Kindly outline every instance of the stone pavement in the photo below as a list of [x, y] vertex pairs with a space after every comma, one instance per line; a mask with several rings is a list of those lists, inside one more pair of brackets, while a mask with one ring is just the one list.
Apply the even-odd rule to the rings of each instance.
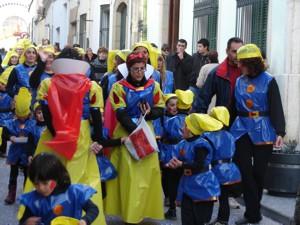
[[[0, 193], [0, 225], [17, 225], [18, 223], [16, 218], [16, 214], [18, 209], [18, 203], [8, 206], [4, 204], [4, 199], [7, 193], [7, 188], [9, 172], [9, 166], [5, 164], [5, 159], [0, 158], [0, 188], [1, 186]], [[141, 225], [181, 225], [180, 218], [176, 221], [170, 221], [166, 220], [160, 221], [145, 220]], [[230, 224], [234, 224], [235, 220], [243, 215], [243, 207], [240, 209], [231, 209], [231, 215]], [[108, 225], [122, 225], [121, 220], [115, 217], [107, 217]], [[270, 219], [265, 217], [261, 223], [261, 225], [279, 225], [281, 224]], [[22, 177], [22, 173], [18, 180], [18, 195], [22, 193], [23, 175]], [[214, 214], [213, 219], [216, 215], [216, 208], [215, 206]], [[177, 211], [180, 216], [180, 210], [178, 207]]]

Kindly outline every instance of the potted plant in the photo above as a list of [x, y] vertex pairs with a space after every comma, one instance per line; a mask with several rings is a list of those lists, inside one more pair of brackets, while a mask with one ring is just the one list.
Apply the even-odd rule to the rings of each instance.
[[291, 140], [284, 144], [284, 146], [280, 149], [274, 149], [268, 165], [265, 182], [264, 188], [267, 189], [269, 194], [285, 196], [295, 196], [297, 192], [298, 188], [300, 184], [300, 152], [298, 148], [297, 140]]

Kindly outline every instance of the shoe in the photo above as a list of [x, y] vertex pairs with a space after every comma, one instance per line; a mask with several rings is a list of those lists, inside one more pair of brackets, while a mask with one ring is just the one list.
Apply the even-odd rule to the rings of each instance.
[[9, 191], [7, 196], [4, 201], [5, 201], [6, 204], [9, 205], [13, 204], [15, 202], [16, 196], [16, 190], [17, 186], [15, 185], [11, 185], [13, 186], [9, 187]]
[[217, 220], [214, 221], [208, 224], [209, 225], [228, 225], [228, 222], [221, 221]]
[[240, 209], [240, 204], [234, 199], [236, 198], [230, 197], [229, 200], [229, 204], [230, 208], [235, 209]]
[[261, 222], [254, 223], [250, 223], [248, 219], [246, 218], [243, 218], [239, 219], [236, 221], [235, 222], [236, 225], [259, 225], [260, 223]]
[[165, 214], [165, 218], [169, 220], [177, 220], [176, 211], [176, 209], [169, 209]]

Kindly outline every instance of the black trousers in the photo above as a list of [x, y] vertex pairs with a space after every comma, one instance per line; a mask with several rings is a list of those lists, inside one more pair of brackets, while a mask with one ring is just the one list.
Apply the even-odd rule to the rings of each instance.
[[8, 184], [9, 189], [17, 185], [17, 178], [19, 173], [19, 169], [20, 167], [23, 171], [24, 175], [24, 181], [23, 186], [25, 186], [25, 184], [27, 176], [27, 167], [21, 166], [17, 164], [13, 165], [11, 165], [9, 180], [9, 186]]
[[231, 185], [221, 185], [221, 194], [219, 197], [219, 204], [218, 217], [218, 221], [227, 222], [229, 221], [230, 211], [229, 201], [228, 200], [230, 196], [230, 191]]
[[236, 151], [234, 159], [240, 170], [242, 178], [242, 185], [243, 195], [245, 203], [246, 209], [244, 216], [248, 219], [250, 223], [255, 223], [259, 222], [262, 218], [260, 210], [261, 206], [260, 204], [262, 197], [264, 180], [268, 162], [270, 157], [272, 153], [273, 145], [254, 145], [250, 139], [248, 135], [243, 135], [236, 143]]
[[184, 195], [181, 205], [181, 213], [182, 225], [203, 225], [211, 220], [211, 218], [213, 211], [213, 206], [214, 202], [213, 201], [199, 202], [195, 202], [190, 198], [188, 196]]
[[9, 139], [8, 132], [7, 134], [7, 129], [4, 128], [2, 133], [1, 136], [2, 140], [2, 144], [0, 146], [0, 153], [5, 154], [6, 152], [7, 146], [7, 142]]
[[175, 169], [163, 168], [162, 171], [162, 184], [165, 196], [169, 198], [170, 203], [170, 207], [171, 209], [175, 209], [176, 207], [176, 203], [177, 191], [180, 179], [182, 175], [182, 169]]

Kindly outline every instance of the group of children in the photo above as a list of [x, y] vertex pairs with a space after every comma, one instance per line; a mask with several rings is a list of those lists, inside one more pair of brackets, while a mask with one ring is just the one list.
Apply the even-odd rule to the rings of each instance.
[[226, 130], [229, 124], [230, 117], [228, 110], [224, 107], [213, 107], [209, 115], [196, 113], [188, 114], [193, 102], [193, 92], [189, 90], [185, 91], [180, 90], [176, 90], [174, 94], [168, 94], [164, 96], [166, 105], [165, 115], [161, 119], [161, 128], [156, 124], [156, 134], [158, 138], [160, 159], [162, 171], [162, 181], [164, 193], [169, 202], [169, 208], [164, 217], [171, 219], [176, 219], [176, 204], [180, 204], [181, 208], [182, 224], [203, 224], [208, 223], [211, 219], [214, 202], [219, 198], [219, 210], [218, 217], [211, 224], [228, 224], [230, 212], [228, 200], [231, 189], [233, 185], [241, 181], [240, 173], [236, 165], [232, 161], [235, 149], [235, 141], [232, 135]]

